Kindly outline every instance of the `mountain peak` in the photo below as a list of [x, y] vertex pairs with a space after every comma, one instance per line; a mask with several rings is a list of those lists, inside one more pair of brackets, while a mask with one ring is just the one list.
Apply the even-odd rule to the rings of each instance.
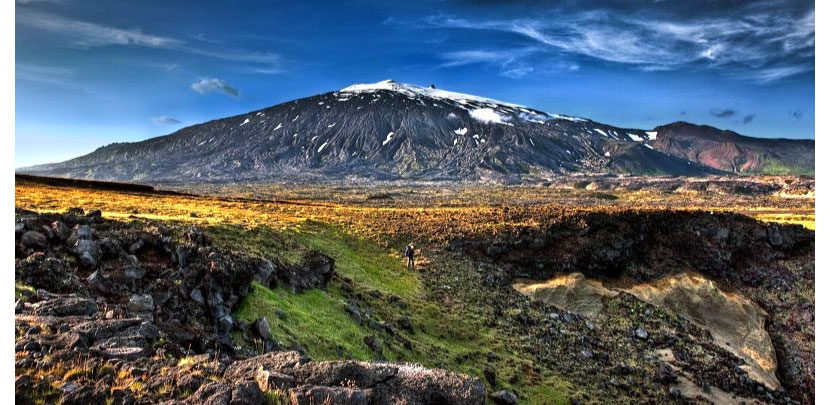
[[528, 108], [522, 105], [500, 101], [495, 99], [483, 97], [462, 93], [435, 88], [433, 84], [427, 87], [397, 82], [391, 79], [387, 79], [375, 83], [355, 84], [341, 89], [338, 93], [371, 93], [384, 90], [389, 91], [398, 92], [410, 97], [426, 97], [459, 103], [472, 102], [488, 103], [516, 108]]

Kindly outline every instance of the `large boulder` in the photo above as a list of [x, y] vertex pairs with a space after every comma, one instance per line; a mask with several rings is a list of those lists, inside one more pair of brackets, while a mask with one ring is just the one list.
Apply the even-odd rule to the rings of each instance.
[[52, 232], [55, 237], [61, 241], [65, 241], [70, 235], [71, 231], [70, 228], [62, 221], [59, 220], [52, 222], [51, 227]]
[[77, 224], [73, 229], [71, 235], [67, 239], [67, 245], [71, 247], [75, 245], [78, 240], [87, 240], [92, 239], [93, 235], [93, 230], [89, 225], [85, 225]]
[[28, 231], [23, 233], [21, 237], [21, 242], [25, 247], [32, 248], [42, 249], [47, 247], [47, 238], [42, 233], [35, 231]]
[[287, 352], [273, 352], [241, 361], [237, 361], [228, 367], [224, 374], [225, 378], [233, 382], [241, 382], [249, 380], [255, 380], [258, 372], [262, 370], [284, 374], [294, 374], [291, 371], [295, 366], [306, 363], [309, 361], [306, 357], [295, 351]]
[[101, 255], [101, 250], [97, 242], [89, 239], [78, 239], [73, 246], [73, 250], [82, 266], [88, 269], [96, 269]]
[[266, 318], [265, 317], [261, 317], [256, 320], [254, 324], [255, 330], [260, 338], [267, 340], [272, 338], [271, 334], [270, 327]]
[[201, 386], [201, 387], [188, 398], [187, 402], [193, 404], [216, 405], [228, 405], [230, 402], [232, 393], [230, 385], [216, 382], [211, 382]]
[[37, 315], [66, 316], [89, 316], [97, 313], [97, 307], [94, 301], [90, 299], [67, 295], [56, 296], [43, 300], [32, 305], [32, 312]]
[[313, 288], [321, 288], [325, 287], [332, 277], [334, 273], [334, 259], [318, 252], [310, 252], [305, 258], [302, 265], [298, 267], [288, 269], [280, 274], [279, 278], [288, 285], [296, 292], [298, 292]]
[[343, 387], [330, 387], [305, 385], [303, 386], [290, 389], [288, 393], [291, 404], [300, 405], [315, 405], [319, 404], [336, 405], [369, 405], [369, 400], [365, 391], [358, 389]]
[[231, 395], [230, 405], [260, 405], [265, 402], [265, 398], [259, 386], [254, 382], [250, 381], [245, 383], [237, 384], [234, 388]]
[[128, 310], [133, 313], [142, 314], [151, 313], [154, 308], [154, 304], [152, 296], [148, 294], [135, 294], [131, 296], [127, 305]]

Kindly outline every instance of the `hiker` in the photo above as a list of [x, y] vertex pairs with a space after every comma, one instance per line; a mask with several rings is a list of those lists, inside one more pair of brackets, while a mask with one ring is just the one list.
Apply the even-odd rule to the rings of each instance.
[[407, 268], [410, 269], [414, 269], [415, 267], [414, 256], [414, 247], [410, 244], [406, 246], [405, 250], [404, 255], [407, 259]]

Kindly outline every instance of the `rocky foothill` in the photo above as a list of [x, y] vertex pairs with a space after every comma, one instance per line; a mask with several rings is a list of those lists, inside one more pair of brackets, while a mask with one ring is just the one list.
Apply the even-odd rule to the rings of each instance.
[[[215, 248], [208, 234], [199, 229], [144, 222], [119, 222], [102, 219], [101, 212], [72, 209], [62, 214], [41, 214], [17, 209], [15, 213], [15, 268], [18, 296], [15, 306], [15, 398], [19, 403], [112, 404], [171, 403], [240, 404], [286, 403], [297, 404], [483, 403], [486, 393], [480, 380], [438, 369], [428, 370], [415, 365], [348, 361], [314, 362], [298, 351], [287, 351], [271, 338], [269, 326], [264, 319], [248, 324], [232, 316], [254, 280], [264, 285], [284, 284], [296, 291], [324, 287], [334, 273], [334, 260], [319, 253], [308, 254], [302, 264], [293, 267]], [[260, 353], [240, 349], [234, 339], [260, 342]]]
[[[454, 240], [447, 249], [480, 258], [479, 275], [483, 290], [481, 302], [496, 302], [492, 324], [513, 330], [516, 335], [527, 335], [523, 349], [537, 353], [537, 360], [575, 379], [598, 384], [603, 390], [647, 398], [681, 398], [713, 402], [812, 403], [815, 390], [814, 334], [815, 232], [799, 226], [764, 223], [738, 214], [691, 211], [631, 211], [616, 212], [587, 212], [570, 215], [545, 230], [520, 231], [489, 240]], [[745, 326], [749, 329], [737, 348], [729, 336]], [[749, 320], [755, 324], [739, 325], [735, 319]], [[766, 378], [753, 373], [753, 367], [766, 373]], [[515, 289], [524, 293], [528, 298], [516, 298]], [[751, 336], [758, 336], [758, 341], [745, 341]], [[651, 387], [663, 387], [644, 394]]]

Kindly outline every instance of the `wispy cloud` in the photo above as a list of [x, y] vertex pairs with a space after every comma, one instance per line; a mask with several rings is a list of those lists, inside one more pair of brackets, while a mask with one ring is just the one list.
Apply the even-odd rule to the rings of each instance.
[[561, 61], [553, 62], [547, 62], [543, 68], [533, 66], [529, 59], [536, 55], [543, 54], [544, 50], [537, 47], [525, 47], [527, 48], [498, 50], [492, 49], [481, 49], [454, 51], [447, 52], [440, 55], [442, 61], [439, 67], [446, 68], [478, 64], [495, 67], [499, 70], [499, 74], [508, 78], [517, 79], [524, 77], [532, 73], [544, 70], [574, 71], [579, 70], [579, 64]]
[[[183, 40], [176, 38], [145, 33], [138, 29], [127, 29], [72, 19], [52, 14], [26, 9], [16, 10], [16, 24], [28, 28], [51, 32], [60, 35], [61, 40], [69, 42], [71, 45], [82, 48], [91, 48], [105, 46], [135, 46], [176, 51], [228, 61], [255, 64], [254, 68], [274, 72], [283, 69], [280, 55], [276, 53], [233, 49], [204, 48], [192, 45]], [[204, 42], [203, 38], [197, 36], [197, 40]]]
[[[735, 13], [723, 13], [719, 16], [694, 19], [687, 16], [647, 15], [640, 13], [625, 13], [602, 10], [564, 12], [530, 18], [502, 19], [470, 19], [444, 15], [430, 16], [417, 26], [431, 28], [487, 31], [504, 34], [503, 41], [510, 41], [512, 37], [517, 49], [524, 49], [530, 43], [559, 55], [570, 55], [632, 66], [645, 71], [670, 70], [692, 67], [716, 69], [728, 74], [737, 75], [759, 82], [769, 82], [814, 70], [815, 18], [814, 11], [747, 6]], [[479, 55], [484, 57], [497, 55]]]
[[21, 80], [38, 83], [74, 88], [82, 88], [82, 86], [74, 80], [75, 71], [71, 69], [63, 67], [45, 66], [19, 62], [15, 62], [15, 80]]
[[173, 117], [167, 116], [156, 116], [158, 117], [153, 117], [152, 116], [151, 121], [159, 125], [168, 125], [177, 124], [181, 123], [181, 121]]
[[60, 34], [65, 39], [80, 47], [93, 47], [111, 45], [134, 45], [153, 48], [171, 48], [183, 45], [183, 41], [171, 38], [143, 33], [139, 30], [133, 30], [123, 29], [66, 18], [60, 16], [29, 10], [23, 10], [16, 13], [16, 24], [19, 25]]
[[710, 109], [710, 114], [715, 117], [718, 118], [729, 118], [735, 116], [737, 112], [733, 109], [728, 109], [712, 108], [714, 109]]
[[755, 114], [748, 114], [744, 116], [743, 120], [743, 124], [748, 124], [755, 120]]
[[221, 92], [230, 96], [237, 97], [242, 93], [237, 89], [225, 81], [217, 78], [205, 78], [196, 82], [191, 85], [191, 89], [196, 92], [203, 95], [213, 92]]
[[500, 51], [477, 49], [479, 50], [466, 50], [444, 53], [441, 57], [443, 60], [442, 67], [451, 67], [482, 63], [504, 65], [514, 62], [518, 52], [509, 51]]
[[536, 70], [532, 67], [522, 67], [520, 68], [514, 68], [502, 71], [501, 74], [502, 75], [509, 78], [518, 79], [526, 76]]

